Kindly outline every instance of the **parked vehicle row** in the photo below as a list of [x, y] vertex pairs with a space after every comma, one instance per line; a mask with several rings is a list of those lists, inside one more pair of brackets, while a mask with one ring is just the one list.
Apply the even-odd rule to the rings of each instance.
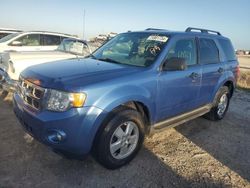
[[5, 91], [14, 91], [20, 74], [24, 69], [30, 66], [45, 63], [68, 59], [78, 58], [82, 58], [91, 54], [91, 51], [89, 47], [87, 42], [79, 39], [69, 38], [65, 38], [56, 50], [50, 51], [29, 51], [21, 52], [17, 51], [11, 52], [5, 52], [1, 54], [0, 59], [0, 84]]
[[176, 126], [197, 117], [202, 116], [215, 121], [223, 119], [226, 113], [235, 88], [236, 80], [239, 73], [238, 63], [230, 40], [216, 31], [196, 28], [189, 28], [184, 32], [173, 32], [165, 30], [151, 28], [144, 31], [121, 33], [99, 48], [87, 58], [79, 59], [71, 59], [50, 63], [46, 63], [29, 67], [21, 73], [13, 100], [15, 114], [25, 131], [42, 143], [51, 148], [56, 152], [67, 156], [81, 158], [91, 152], [98, 162], [108, 168], [113, 169], [121, 167], [131, 161], [141, 148], [145, 135], [167, 128]]
[[19, 32], [8, 35], [0, 39], [0, 53], [7, 51], [40, 51], [55, 50], [62, 41], [66, 38], [72, 38], [79, 39], [75, 36], [71, 35], [52, 32], [38, 31], [32, 31], [28, 32]]

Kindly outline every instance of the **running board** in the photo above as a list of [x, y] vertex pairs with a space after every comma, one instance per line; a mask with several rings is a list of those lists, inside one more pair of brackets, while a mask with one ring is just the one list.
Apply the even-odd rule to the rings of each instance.
[[179, 125], [196, 118], [201, 116], [209, 112], [212, 107], [212, 104], [208, 104], [208, 105], [203, 106], [189, 112], [179, 115], [163, 121], [157, 123], [151, 126], [150, 133], [150, 134], [166, 128], [172, 128]]

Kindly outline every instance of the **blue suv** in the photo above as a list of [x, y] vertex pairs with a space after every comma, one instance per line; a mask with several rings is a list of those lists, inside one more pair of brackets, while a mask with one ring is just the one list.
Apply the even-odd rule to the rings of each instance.
[[132, 160], [142, 146], [145, 135], [166, 128], [173, 127], [200, 116], [213, 120], [221, 120], [225, 115], [235, 88], [236, 80], [239, 70], [238, 63], [230, 40], [216, 31], [194, 28], [189, 28], [184, 32], [173, 32], [166, 30], [149, 28], [144, 31], [122, 33], [103, 45], [87, 58], [66, 60], [33, 66], [23, 71], [20, 77], [17, 90], [14, 96], [14, 111], [21, 124], [29, 134], [55, 151], [66, 156], [81, 158], [91, 152], [98, 162], [110, 169], [118, 168]]

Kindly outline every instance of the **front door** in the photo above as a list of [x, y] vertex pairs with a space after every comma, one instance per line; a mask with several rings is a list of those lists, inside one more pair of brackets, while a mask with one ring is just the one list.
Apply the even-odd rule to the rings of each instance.
[[[41, 49], [40, 39], [40, 35], [38, 34], [26, 34], [28, 35], [24, 35], [19, 38], [18, 38], [14, 41], [13, 41], [9, 44], [8, 45], [8, 50], [15, 51], [40, 51]], [[20, 45], [15, 45], [14, 43], [16, 42], [20, 42]]]
[[193, 109], [199, 106], [198, 101], [201, 83], [201, 77], [202, 71], [200, 66], [197, 61], [197, 47], [195, 38], [189, 37], [191, 38], [180, 38], [175, 41], [169, 51], [167, 56], [167, 60], [174, 57], [181, 58], [185, 58], [187, 65], [187, 70], [169, 71], [162, 71], [159, 75], [158, 79], [157, 108], [157, 117], [156, 121], [159, 121], [175, 116]]

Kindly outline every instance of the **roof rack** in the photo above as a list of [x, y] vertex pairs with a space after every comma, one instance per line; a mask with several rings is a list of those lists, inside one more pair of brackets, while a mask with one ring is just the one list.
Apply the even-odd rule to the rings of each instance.
[[146, 29], [144, 30], [164, 30], [166, 29], [153, 28], [148, 28]]
[[202, 33], [207, 33], [205, 34], [213, 33], [218, 35], [222, 35], [221, 34], [220, 32], [211, 30], [199, 28], [188, 27], [185, 31], [185, 32], [200, 31]]

